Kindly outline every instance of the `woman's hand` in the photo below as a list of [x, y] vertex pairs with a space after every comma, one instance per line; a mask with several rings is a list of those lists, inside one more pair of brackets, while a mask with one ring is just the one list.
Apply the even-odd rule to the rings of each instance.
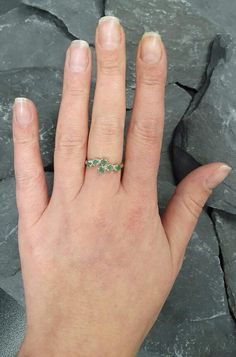
[[123, 29], [116, 18], [106, 17], [101, 19], [96, 33], [97, 77], [91, 128], [88, 135], [88, 106], [91, 72], [91, 55], [87, 42], [73, 41], [66, 54], [63, 93], [56, 132], [54, 166], [54, 184], [52, 196], [49, 198], [39, 147], [37, 113], [31, 100], [16, 98], [13, 113], [14, 159], [16, 179], [17, 203], [19, 214], [19, 242], [27, 312], [27, 329], [25, 339], [19, 355], [34, 357], [60, 356], [119, 357], [134, 356], [157, 317], [168, 295], [183, 261], [184, 252], [204, 204], [214, 187], [226, 177], [231, 168], [221, 163], [213, 163], [199, 168], [186, 177], [179, 185], [162, 218], [158, 213], [156, 181], [161, 149], [164, 119], [164, 98], [167, 63], [165, 48], [159, 36], [154, 33], [145, 33], [139, 45], [137, 55], [137, 86], [131, 122], [128, 133], [123, 171], [99, 173], [95, 167], [85, 168], [85, 159], [104, 157], [115, 163], [122, 162], [125, 113], [125, 38]]

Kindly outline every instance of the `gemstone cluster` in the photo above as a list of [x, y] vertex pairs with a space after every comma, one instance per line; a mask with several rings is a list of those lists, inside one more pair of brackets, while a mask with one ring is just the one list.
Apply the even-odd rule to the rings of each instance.
[[93, 167], [97, 167], [97, 171], [100, 173], [105, 173], [106, 171], [110, 172], [114, 171], [116, 172], [120, 171], [123, 166], [123, 164], [114, 164], [110, 163], [108, 159], [104, 158], [97, 158], [95, 159], [86, 160], [85, 162], [85, 165], [89, 168]]

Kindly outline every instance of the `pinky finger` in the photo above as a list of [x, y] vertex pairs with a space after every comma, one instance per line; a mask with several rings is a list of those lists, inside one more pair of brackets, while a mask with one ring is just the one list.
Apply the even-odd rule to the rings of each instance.
[[17, 206], [19, 213], [19, 217], [28, 225], [33, 225], [38, 220], [48, 204], [48, 193], [46, 181], [40, 151], [39, 142], [38, 123], [37, 112], [33, 102], [25, 98], [16, 98], [13, 108], [13, 120], [12, 124], [13, 132], [14, 154], [14, 166], [16, 182], [16, 196]]

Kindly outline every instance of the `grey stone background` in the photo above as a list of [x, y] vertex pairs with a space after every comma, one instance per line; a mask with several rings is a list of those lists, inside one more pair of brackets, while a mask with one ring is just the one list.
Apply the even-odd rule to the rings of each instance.
[[[169, 71], [166, 92], [166, 120], [158, 187], [160, 199], [160, 208], [164, 209], [177, 183], [189, 172], [200, 165], [214, 161], [224, 161], [233, 167], [232, 173], [215, 191], [208, 201], [190, 242], [182, 270], [157, 322], [143, 343], [139, 357], [236, 357], [236, 59], [236, 0], [228, 0], [82, 0], [0, 0], [0, 222], [0, 357], [10, 357], [15, 355], [23, 335], [25, 318], [24, 300], [17, 243], [17, 216], [13, 167], [11, 121], [11, 108], [15, 96], [26, 96], [34, 100], [39, 110], [41, 151], [49, 186], [52, 187], [53, 173], [53, 149], [55, 129], [61, 94], [64, 54], [72, 38], [87, 39], [94, 54], [94, 33], [97, 21], [103, 15], [114, 15], [119, 17], [125, 29], [127, 38], [127, 112], [126, 129], [129, 122], [135, 85], [134, 64], [136, 46], [143, 31], [159, 31], [166, 45], [169, 59]], [[93, 69], [92, 93], [94, 88], [96, 69]]]

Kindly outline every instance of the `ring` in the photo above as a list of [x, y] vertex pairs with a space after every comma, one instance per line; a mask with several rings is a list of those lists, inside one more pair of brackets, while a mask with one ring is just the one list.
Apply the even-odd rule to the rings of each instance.
[[105, 173], [106, 171], [110, 172], [114, 171], [117, 172], [121, 170], [124, 165], [123, 164], [123, 163], [118, 164], [114, 164], [110, 163], [108, 159], [104, 158], [96, 158], [94, 159], [87, 159], [85, 162], [85, 164], [88, 168], [93, 167], [98, 167], [97, 172], [101, 173]]

